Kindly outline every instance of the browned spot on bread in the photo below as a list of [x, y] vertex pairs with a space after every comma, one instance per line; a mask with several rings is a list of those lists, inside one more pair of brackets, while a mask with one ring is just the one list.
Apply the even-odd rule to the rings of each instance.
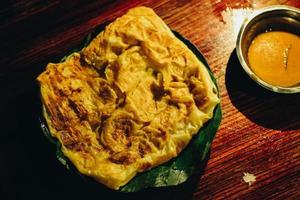
[[120, 68], [117, 62], [113, 63], [110, 67], [111, 71], [112, 69], [114, 80], [118, 80], [118, 79]]
[[198, 107], [203, 107], [205, 105], [208, 100], [209, 99], [205, 96], [199, 95], [198, 95], [194, 96], [194, 98], [195, 102]]
[[72, 100], [70, 99], [68, 99], [68, 100], [70, 107], [71, 108], [72, 108], [78, 117], [81, 121], [86, 120], [87, 120], [87, 114], [88, 114], [84, 107], [81, 106]]
[[169, 99], [168, 102], [169, 105], [172, 106], [176, 107], [178, 110], [180, 108], [178, 102], [176, 101], [171, 100], [173, 99]]
[[207, 97], [207, 93], [205, 88], [202, 82], [194, 77], [193, 75], [187, 82], [190, 91], [193, 95], [194, 101], [198, 108], [204, 108], [206, 103], [209, 99]]
[[104, 101], [104, 103], [106, 103], [114, 101], [114, 97], [112, 89], [107, 85], [104, 85], [100, 88], [99, 95]]
[[75, 145], [79, 143], [78, 137], [74, 134], [70, 133], [72, 132], [66, 131], [61, 131], [60, 133], [61, 139], [63, 143], [67, 148], [72, 149], [73, 149]]
[[145, 140], [141, 140], [139, 143], [138, 147], [139, 155], [142, 157], [144, 157], [144, 155], [150, 153], [152, 150], [150, 145], [149, 147], [149, 145]]
[[125, 92], [124, 92], [119, 95], [117, 97], [116, 101], [117, 107], [124, 107], [124, 106], [126, 102], [126, 96], [127, 96]]
[[134, 152], [126, 151], [122, 151], [124, 152], [119, 152], [115, 154], [112, 155], [109, 159], [113, 162], [117, 164], [123, 164], [127, 165], [135, 162], [137, 158], [136, 154], [132, 153]]
[[145, 162], [147, 163], [142, 163], [139, 168], [141, 171], [145, 171], [151, 169], [152, 165], [151, 163]]
[[53, 103], [49, 103], [47, 107], [50, 114], [51, 114], [51, 118], [52, 122], [54, 125], [56, 130], [61, 130], [65, 129], [66, 125], [67, 120], [68, 121], [66, 117], [64, 117], [64, 116], [61, 112], [58, 107], [55, 107]]
[[116, 130], [118, 130], [124, 133], [125, 133], [126, 137], [127, 135], [128, 137], [131, 132], [133, 124], [132, 123], [131, 119], [127, 118], [123, 118], [125, 119], [121, 119], [116, 123], [115, 127], [116, 125]]
[[153, 82], [150, 87], [151, 90], [153, 95], [153, 99], [156, 101], [160, 101], [162, 98], [162, 97], [166, 95], [168, 93], [164, 90], [163, 86], [157, 85], [157, 84]]

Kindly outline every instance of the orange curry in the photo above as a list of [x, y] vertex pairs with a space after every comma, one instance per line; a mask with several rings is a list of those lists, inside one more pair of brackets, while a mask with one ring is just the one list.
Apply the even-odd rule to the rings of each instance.
[[248, 60], [251, 68], [254, 73], [260, 78], [264, 81], [272, 85], [284, 87], [288, 87], [296, 85], [300, 82], [300, 37], [297, 35], [291, 33], [279, 31], [273, 31], [260, 34], [253, 40], [248, 50]]

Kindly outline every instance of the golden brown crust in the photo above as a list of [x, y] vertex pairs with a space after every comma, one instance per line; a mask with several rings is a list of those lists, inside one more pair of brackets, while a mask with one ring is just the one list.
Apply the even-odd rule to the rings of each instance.
[[141, 7], [132, 9], [125, 15], [113, 22], [86, 47], [79, 53], [75, 53], [70, 56], [62, 63], [54, 64], [50, 63], [45, 71], [37, 78], [40, 84], [44, 108], [44, 114], [50, 129], [51, 134], [62, 143], [62, 151], [74, 164], [81, 173], [91, 176], [111, 188], [116, 189], [125, 184], [138, 172], [142, 172], [167, 161], [178, 155], [205, 122], [212, 117], [213, 109], [219, 100], [214, 92], [215, 88], [205, 67], [185, 45], [177, 39], [159, 17], [150, 8]]

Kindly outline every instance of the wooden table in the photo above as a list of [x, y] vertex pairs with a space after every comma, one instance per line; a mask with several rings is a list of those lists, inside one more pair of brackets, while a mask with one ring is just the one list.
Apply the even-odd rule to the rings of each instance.
[[[270, 93], [252, 83], [241, 69], [235, 51], [235, 41], [238, 30], [244, 18], [256, 9], [269, 5], [278, 4], [289, 5], [300, 8], [300, 0], [178, 0], [112, 1], [90, 1], [78, 0], [48, 1], [34, 0], [32, 1], [10, 1], [1, 5], [0, 12], [0, 36], [1, 40], [0, 57], [1, 112], [0, 151], [0, 194], [9, 199], [27, 199], [36, 197], [66, 199], [88, 198], [107, 199], [104, 195], [110, 195], [110, 199], [268, 199], [300, 199], [300, 95], [278, 95]], [[81, 180], [67, 173], [56, 160], [52, 146], [41, 134], [33, 107], [36, 97], [35, 78], [50, 61], [56, 61], [70, 49], [80, 42], [94, 27], [108, 20], [112, 20], [124, 14], [129, 8], [141, 5], [152, 7], [163, 20], [173, 29], [179, 32], [194, 43], [206, 57], [214, 73], [218, 80], [222, 102], [223, 118], [220, 128], [212, 145], [211, 156], [203, 176], [197, 179], [195, 187], [142, 191], [136, 194], [121, 194], [93, 187], [85, 187]], [[256, 175], [256, 181], [249, 187], [242, 179], [244, 171]]]

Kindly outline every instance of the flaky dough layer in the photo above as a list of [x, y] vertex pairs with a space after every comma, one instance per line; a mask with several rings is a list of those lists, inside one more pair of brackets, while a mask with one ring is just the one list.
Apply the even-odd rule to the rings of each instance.
[[38, 77], [44, 109], [44, 114], [52, 136], [57, 138], [62, 145], [62, 151], [71, 161], [81, 173], [92, 177], [111, 188], [116, 189], [124, 185], [134, 177], [138, 172], [142, 172], [165, 162], [178, 155], [186, 146], [206, 121], [212, 118], [214, 108], [219, 102], [216, 89], [205, 67], [189, 49], [180, 40], [176, 38], [167, 26], [150, 8], [138, 7], [130, 10], [123, 16], [117, 19], [109, 25], [83, 50], [70, 56], [62, 63], [49, 63], [46, 70]]

